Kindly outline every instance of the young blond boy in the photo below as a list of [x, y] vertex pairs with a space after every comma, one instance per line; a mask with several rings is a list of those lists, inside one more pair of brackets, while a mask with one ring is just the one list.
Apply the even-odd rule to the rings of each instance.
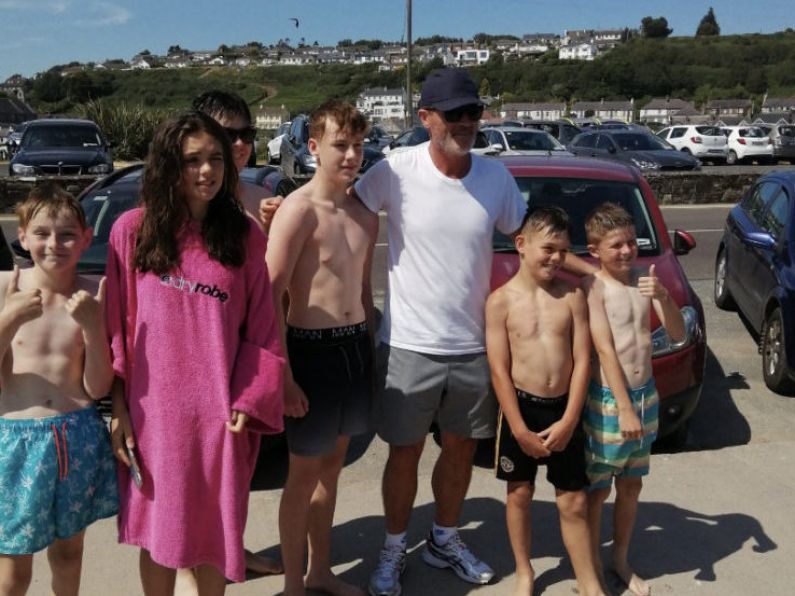
[[586, 281], [591, 333], [598, 362], [593, 366], [584, 418], [587, 467], [589, 479], [589, 519], [594, 560], [599, 562], [600, 526], [602, 509], [615, 477], [616, 495], [614, 513], [612, 561], [616, 573], [634, 595], [645, 596], [650, 593], [650, 586], [633, 571], [628, 562], [628, 548], [635, 520], [643, 476], [648, 474], [651, 444], [656, 437], [658, 418], [658, 399], [652, 374], [649, 308], [653, 307], [666, 331], [674, 341], [681, 341], [685, 335], [684, 322], [679, 308], [655, 274], [653, 265], [646, 272], [636, 266], [638, 249], [633, 219], [621, 206], [608, 202], [597, 207], [585, 221], [589, 253], [598, 259], [601, 269]]
[[75, 274], [80, 253], [90, 244], [92, 235], [79, 204], [72, 196], [54, 185], [34, 189], [18, 209], [20, 244], [31, 253], [33, 268], [0, 273], [0, 494], [0, 594], [25, 594], [31, 582], [33, 554], [47, 547], [52, 576], [52, 591], [56, 594], [78, 594], [85, 528], [94, 521], [117, 514], [118, 504], [115, 466], [106, 429], [92, 402], [108, 394], [113, 375], [104, 318], [104, 279], [98, 288]]
[[[331, 100], [323, 104], [311, 114], [309, 149], [319, 162], [313, 179], [287, 197], [274, 216], [266, 258], [280, 321], [284, 320], [282, 312], [284, 293], [289, 293], [289, 311], [286, 318], [285, 340], [289, 362], [285, 382], [285, 424], [290, 455], [288, 477], [282, 496], [279, 518], [286, 596], [302, 594], [309, 588], [341, 595], [358, 595], [364, 592], [334, 576], [330, 567], [330, 537], [339, 476], [351, 436], [368, 430], [372, 394], [372, 300], [369, 280], [371, 259], [378, 228], [377, 216], [346, 192], [361, 167], [366, 121], [350, 104]], [[302, 571], [308, 533], [309, 559], [305, 578]]]
[[530, 509], [537, 469], [540, 464], [547, 465], [547, 478], [555, 487], [563, 540], [571, 559], [581, 594], [602, 595], [592, 558], [588, 531], [584, 442], [580, 421], [589, 375], [590, 347], [586, 304], [583, 292], [558, 279], [556, 275], [563, 263], [570, 245], [568, 216], [558, 207], [541, 207], [530, 212], [514, 241], [520, 256], [520, 268], [514, 277], [489, 296], [486, 307], [486, 344], [493, 385], [501, 408], [495, 460], [497, 477], [507, 481], [506, 520], [511, 544], [516, 562], [516, 583], [514, 594], [528, 596], [533, 593], [534, 572], [530, 563]]

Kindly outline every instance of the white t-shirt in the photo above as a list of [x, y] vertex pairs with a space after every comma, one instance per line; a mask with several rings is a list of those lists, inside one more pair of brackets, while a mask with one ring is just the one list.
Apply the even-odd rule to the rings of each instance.
[[492, 256], [492, 235], [495, 227], [505, 234], [511, 234], [519, 228], [526, 209], [526, 204], [512, 176], [500, 161], [473, 155], [470, 171], [463, 179], [448, 178], [437, 169], [430, 156], [429, 142], [389, 156], [377, 164], [356, 183], [356, 192], [371, 211], [386, 211], [388, 228], [388, 285], [380, 339], [390, 345], [423, 353], [447, 355], [484, 352], [484, 309], [489, 290]]

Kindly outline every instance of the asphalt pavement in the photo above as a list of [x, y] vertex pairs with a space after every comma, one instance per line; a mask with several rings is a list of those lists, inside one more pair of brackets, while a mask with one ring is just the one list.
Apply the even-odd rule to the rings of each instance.
[[[791, 505], [795, 486], [792, 422], [795, 418], [795, 398], [774, 395], [765, 387], [755, 341], [736, 313], [719, 311], [712, 302], [712, 265], [727, 206], [696, 206], [663, 208], [668, 227], [690, 229], [699, 246], [681, 261], [705, 308], [709, 350], [702, 399], [692, 419], [685, 449], [676, 453], [656, 452], [652, 457], [652, 471], [644, 486], [632, 550], [635, 569], [652, 583], [653, 594], [791, 594], [790, 562], [795, 558], [795, 514]], [[513, 562], [504, 524], [504, 485], [494, 479], [489, 467], [476, 467], [462, 519], [462, 536], [502, 577], [496, 584], [480, 587], [461, 582], [449, 571], [431, 569], [418, 556], [433, 516], [430, 475], [439, 448], [430, 440], [421, 463], [419, 490], [409, 535], [411, 552], [403, 586], [405, 595], [461, 596], [472, 593], [491, 595], [511, 593]], [[341, 478], [333, 541], [334, 570], [349, 581], [365, 585], [383, 539], [380, 481], [387, 449], [378, 438], [362, 437], [354, 442]], [[106, 520], [91, 526], [87, 535], [83, 575], [83, 594], [140, 595], [136, 549], [116, 544], [115, 520]], [[574, 587], [573, 575], [562, 545], [552, 489], [540, 476], [533, 511], [533, 562], [536, 572], [536, 594], [570, 596]], [[278, 556], [277, 512], [285, 470], [284, 454], [277, 451], [257, 472], [257, 489], [252, 494], [245, 543], [251, 549]], [[246, 583], [230, 585], [228, 595], [278, 594], [282, 585], [281, 577], [251, 577]], [[49, 572], [44, 554], [35, 556], [34, 579], [30, 595], [48, 594]], [[385, 260], [383, 236], [376, 251], [376, 267]], [[382, 273], [374, 278], [375, 289], [383, 288]], [[603, 559], [610, 561], [606, 532]]]

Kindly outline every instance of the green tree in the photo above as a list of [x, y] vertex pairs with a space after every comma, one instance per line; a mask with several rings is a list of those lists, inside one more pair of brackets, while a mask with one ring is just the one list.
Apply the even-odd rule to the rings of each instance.
[[645, 16], [641, 22], [641, 33], [644, 37], [651, 38], [666, 38], [674, 31], [668, 27], [668, 20], [664, 17], [660, 17], [654, 18], [650, 16]]
[[482, 78], [479, 89], [479, 95], [484, 97], [491, 96], [491, 86], [488, 78]]
[[46, 102], [56, 102], [62, 100], [66, 95], [66, 91], [63, 79], [58, 71], [51, 69], [37, 77], [33, 85], [33, 89], [36, 99]]
[[701, 19], [696, 32], [696, 37], [709, 36], [716, 36], [720, 35], [720, 27], [717, 21], [712, 7], [710, 7], [706, 15]]

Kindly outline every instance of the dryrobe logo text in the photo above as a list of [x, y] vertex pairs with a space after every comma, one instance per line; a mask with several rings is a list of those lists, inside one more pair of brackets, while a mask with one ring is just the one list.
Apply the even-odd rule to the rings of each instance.
[[209, 297], [216, 298], [223, 303], [229, 298], [228, 294], [222, 291], [213, 284], [212, 286], [197, 282], [192, 282], [181, 277], [173, 277], [169, 275], [162, 275], [160, 279], [161, 284], [181, 291], [185, 291], [189, 293], [200, 293]]

